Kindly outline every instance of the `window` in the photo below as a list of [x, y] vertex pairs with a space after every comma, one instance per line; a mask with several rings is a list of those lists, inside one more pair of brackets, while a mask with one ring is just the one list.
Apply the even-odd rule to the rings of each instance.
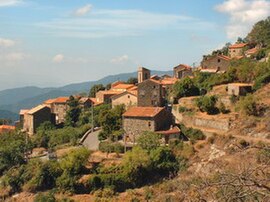
[[151, 122], [148, 122], [148, 127], [151, 127]]
[[130, 99], [130, 95], [128, 95], [128, 99]]
[[154, 84], [153, 88], [155, 89], [156, 87]]
[[218, 59], [218, 63], [220, 63], [220, 59]]

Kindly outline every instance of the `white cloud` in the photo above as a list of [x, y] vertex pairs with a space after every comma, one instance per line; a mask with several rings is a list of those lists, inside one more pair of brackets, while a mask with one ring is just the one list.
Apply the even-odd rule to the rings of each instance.
[[0, 56], [0, 60], [1, 64], [9, 66], [12, 66], [17, 65], [23, 61], [28, 57], [31, 56], [21, 52], [11, 52], [9, 53], [1, 54]]
[[15, 41], [14, 41], [10, 39], [0, 38], [0, 47], [10, 47], [15, 45]]
[[10, 6], [14, 6], [19, 4], [23, 2], [20, 0], [0, 0], [0, 7]]
[[124, 56], [117, 57], [112, 59], [110, 62], [114, 64], [121, 64], [128, 61], [129, 60], [129, 56], [127, 55], [122, 55]]
[[54, 63], [59, 63], [63, 62], [64, 58], [64, 55], [62, 54], [58, 54], [54, 56], [52, 60]]
[[38, 23], [37, 26], [46, 29], [53, 35], [62, 37], [83, 38], [98, 38], [111, 37], [134, 36], [140, 36], [148, 32], [152, 31], [183, 30], [208, 30], [213, 28], [214, 24], [187, 16], [178, 15], [147, 12], [139, 10], [94, 10], [91, 14], [91, 16], [87, 16], [83, 18], [74, 18], [70, 17], [55, 19], [48, 22]]
[[255, 23], [266, 18], [270, 15], [270, 2], [267, 0], [227, 0], [220, 4], [215, 7], [215, 9], [219, 12], [224, 13], [228, 15], [230, 19], [228, 25], [226, 26], [226, 30], [228, 38], [232, 39], [236, 39], [238, 37], [245, 37]]
[[75, 11], [75, 15], [78, 16], [83, 16], [90, 12], [92, 8], [92, 5], [90, 4], [89, 4], [85, 5], [85, 6], [80, 8]]

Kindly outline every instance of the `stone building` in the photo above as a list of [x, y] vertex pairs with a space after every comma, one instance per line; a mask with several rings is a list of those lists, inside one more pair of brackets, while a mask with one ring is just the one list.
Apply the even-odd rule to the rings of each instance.
[[230, 46], [229, 47], [229, 56], [232, 58], [236, 58], [241, 57], [245, 56], [244, 55], [245, 46], [246, 48], [248, 44], [246, 43], [236, 43], [238, 44], [234, 44]]
[[86, 97], [81, 97], [79, 100], [79, 104], [82, 109], [88, 109], [93, 105], [95, 104], [93, 102], [90, 98]]
[[181, 136], [181, 130], [180, 131], [179, 127], [175, 126], [173, 127], [172, 127], [168, 130], [160, 131], [156, 131], [156, 133], [162, 135], [163, 140], [164, 144], [169, 144], [169, 141], [172, 140], [176, 139], [180, 139], [180, 137], [182, 137], [181, 139], [185, 140], [187, 139], [185, 136], [185, 138]]
[[55, 99], [50, 99], [44, 102], [43, 104], [48, 107], [50, 108], [52, 113], [55, 114], [56, 122], [56, 124], [59, 124], [64, 123], [67, 110], [68, 110], [68, 103], [69, 97], [59, 97]]
[[180, 79], [190, 76], [192, 76], [192, 67], [188, 65], [182, 64], [179, 65], [173, 68], [174, 76], [174, 78]]
[[36, 129], [43, 123], [47, 121], [51, 122], [54, 124], [55, 117], [54, 114], [51, 113], [51, 109], [48, 107], [44, 105], [40, 105], [34, 108], [33, 108], [26, 113], [24, 115], [24, 123], [23, 130], [31, 135], [34, 135], [32, 134], [36, 133]]
[[169, 129], [172, 122], [172, 118], [171, 113], [164, 108], [160, 107], [133, 107], [129, 109], [123, 114], [123, 128], [125, 132], [127, 140], [134, 143], [139, 135], [146, 131], [152, 131], [152, 132]]
[[252, 92], [252, 84], [244, 83], [231, 83], [229, 84], [228, 85], [228, 95], [242, 96], [246, 96], [245, 95]]
[[224, 55], [213, 55], [215, 56], [205, 57], [201, 63], [201, 72], [215, 73], [219, 73], [217, 72], [223, 73], [227, 71], [230, 65], [230, 58]]
[[124, 92], [120, 94], [112, 96], [111, 101], [112, 99], [112, 107], [114, 108], [115, 106], [124, 104], [126, 108], [127, 109], [133, 106], [137, 106], [137, 102], [138, 98], [137, 97], [137, 93], [131, 92], [133, 91], [129, 92], [131, 91], [128, 91]]
[[148, 79], [138, 84], [138, 106], [143, 107], [163, 107], [165, 103], [164, 94], [164, 90], [160, 81], [157, 81], [152, 79]]
[[138, 83], [140, 83], [146, 80], [150, 79], [151, 75], [151, 71], [143, 67], [140, 67], [138, 70]]
[[19, 123], [18, 127], [23, 128], [24, 124], [24, 115], [30, 110], [28, 109], [21, 109], [19, 113]]

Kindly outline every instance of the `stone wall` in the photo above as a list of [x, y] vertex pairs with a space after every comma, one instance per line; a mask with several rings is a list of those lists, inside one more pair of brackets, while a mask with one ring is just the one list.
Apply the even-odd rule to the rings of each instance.
[[219, 58], [218, 56], [215, 56], [206, 60], [202, 61], [202, 64], [201, 65], [203, 69], [218, 69], [220, 71], [227, 71], [228, 68], [230, 64], [230, 61], [228, 61], [224, 59]]
[[230, 128], [230, 119], [217, 119], [215, 118], [211, 119], [199, 117], [194, 117], [193, 124], [196, 127], [201, 127], [213, 129], [224, 131], [228, 131]]
[[138, 106], [145, 107], [152, 107], [150, 106], [156, 107], [160, 107], [164, 106], [164, 101], [162, 93], [162, 86], [156, 82], [150, 80], [146, 80], [138, 85]]
[[137, 106], [137, 96], [134, 95], [129, 93], [126, 93], [124, 94], [120, 96], [121, 95], [112, 98], [112, 106], [113, 108], [118, 105], [124, 104], [127, 107], [125, 108], [129, 108], [131, 106]]
[[57, 124], [64, 123], [67, 110], [68, 110], [68, 105], [66, 104], [59, 103], [55, 103], [53, 107], [52, 113], [53, 112], [56, 116], [56, 122]]

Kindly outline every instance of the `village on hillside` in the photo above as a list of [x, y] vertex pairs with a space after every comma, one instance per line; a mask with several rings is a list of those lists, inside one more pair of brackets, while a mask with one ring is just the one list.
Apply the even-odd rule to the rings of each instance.
[[[89, 94], [84, 93], [71, 95], [67, 97], [53, 97], [30, 109], [20, 109], [19, 120], [13, 125], [4, 123], [0, 126], [0, 156], [0, 201], [45, 201], [51, 197], [55, 201], [106, 201], [255, 201], [270, 201], [269, 162], [270, 126], [270, 60], [270, 45], [240, 38], [236, 43], [227, 45], [221, 49], [203, 57], [198, 67], [182, 64], [170, 68], [174, 75], [153, 75], [149, 69], [142, 67], [137, 68], [137, 78], [131, 78], [126, 81], [118, 81], [108, 84], [98, 84], [90, 87]], [[242, 168], [239, 163], [246, 163]]]

